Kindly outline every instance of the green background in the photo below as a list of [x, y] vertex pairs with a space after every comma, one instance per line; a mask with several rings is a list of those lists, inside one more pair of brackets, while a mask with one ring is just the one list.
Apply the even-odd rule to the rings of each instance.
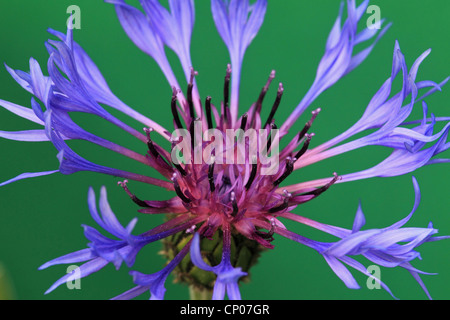
[[[143, 231], [161, 222], [162, 218], [139, 214], [121, 188], [117, 187], [115, 178], [98, 174], [83, 172], [68, 176], [60, 174], [17, 182], [0, 188], [0, 261], [8, 273], [12, 297], [19, 299], [108, 299], [132, 287], [131, 278], [125, 265], [117, 272], [110, 264], [102, 271], [81, 280], [81, 290], [70, 290], [63, 285], [48, 295], [42, 295], [50, 285], [66, 272], [66, 266], [57, 266], [41, 271], [36, 269], [46, 261], [87, 246], [81, 224], [94, 225], [88, 211], [86, 199], [88, 186], [93, 186], [98, 196], [101, 185], [107, 186], [111, 205], [123, 224], [138, 216], [137, 231]], [[75, 30], [75, 40], [80, 43], [99, 67], [114, 93], [130, 106], [170, 128], [170, 89], [153, 60], [136, 48], [121, 29], [112, 6], [101, 1], [34, 0], [12, 1], [0, 0], [0, 25], [1, 61], [16, 69], [28, 70], [28, 60], [32, 55], [45, 67], [48, 57], [44, 44], [49, 37], [48, 26], [64, 32], [68, 5], [77, 4], [81, 9], [81, 30]], [[422, 65], [417, 79], [440, 81], [450, 74], [449, 52], [450, 2], [446, 0], [420, 1], [405, 1], [379, 0], [371, 3], [380, 6], [382, 17], [395, 23], [363, 64], [316, 100], [313, 106], [323, 110], [314, 125], [314, 144], [327, 141], [347, 128], [358, 119], [374, 93], [390, 74], [394, 41], [398, 39], [409, 67], [422, 52], [431, 47], [433, 51]], [[280, 123], [298, 103], [314, 79], [316, 67], [323, 53], [327, 35], [337, 15], [340, 1], [270, 0], [264, 25], [245, 55], [240, 100], [242, 112], [256, 99], [271, 70], [277, 70], [277, 81], [284, 82], [285, 94], [277, 118]], [[252, 271], [252, 282], [240, 285], [243, 299], [391, 299], [384, 290], [368, 290], [364, 276], [352, 270], [361, 287], [360, 291], [347, 289], [316, 251], [277, 236], [274, 250], [265, 252]], [[401, 177], [372, 179], [335, 186], [316, 200], [297, 208], [295, 212], [325, 223], [350, 228], [360, 199], [366, 216], [366, 228], [383, 228], [406, 216], [412, 208], [414, 197], [410, 174]], [[199, 74], [197, 79], [201, 96], [220, 97], [228, 53], [214, 27], [208, 0], [196, 0], [196, 20], [191, 47], [193, 63]], [[422, 168], [414, 173], [422, 189], [422, 201], [418, 210], [407, 226], [426, 227], [430, 219], [443, 236], [450, 233], [449, 165], [443, 164]], [[54, 147], [49, 143], [26, 143], [0, 139], [1, 156], [0, 181], [5, 181], [21, 173], [56, 169], [58, 164]], [[412, 263], [418, 268], [438, 275], [422, 277], [434, 299], [450, 299], [450, 240], [433, 243], [429, 243], [420, 248], [423, 260]], [[334, 171], [343, 174], [373, 166], [390, 152], [382, 148], [369, 147], [300, 170], [289, 179], [291, 183], [329, 176]], [[406, 270], [381, 268], [381, 279], [387, 283], [395, 295], [402, 299], [425, 299], [425, 294]], [[151, 170], [86, 143], [74, 142], [73, 148], [93, 162], [144, 174], [152, 174]], [[76, 115], [80, 122], [91, 130], [139, 152], [145, 152], [143, 146], [128, 135], [93, 117]], [[30, 107], [30, 96], [2, 69], [0, 73], [0, 98]], [[133, 269], [146, 273], [156, 272], [165, 262], [157, 253], [162, 247], [157, 243], [144, 248]], [[427, 99], [431, 111], [440, 117], [450, 113], [448, 87]], [[38, 127], [2, 109], [0, 115], [0, 130], [20, 130]], [[143, 199], [166, 199], [170, 195], [150, 186], [133, 183], [129, 186]], [[188, 299], [187, 287], [167, 281], [166, 299]], [[292, 230], [318, 240], [332, 240], [325, 235], [297, 224], [287, 224]], [[180, 68], [173, 53], [167, 51], [180, 81], [184, 85]], [[270, 89], [267, 102], [275, 97], [276, 85]], [[296, 125], [298, 130], [309, 116], [305, 114]], [[415, 115], [418, 119], [422, 113], [418, 104]], [[140, 124], [129, 120], [132, 126], [141, 129]], [[370, 15], [364, 15], [362, 26]]]

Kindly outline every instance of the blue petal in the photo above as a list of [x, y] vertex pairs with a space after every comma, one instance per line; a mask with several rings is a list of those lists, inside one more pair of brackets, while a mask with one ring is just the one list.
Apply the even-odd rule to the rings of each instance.
[[48, 171], [29, 173], [23, 173], [15, 177], [4, 182], [0, 183], [0, 187], [16, 181], [24, 179], [37, 177], [52, 174], [60, 171], [58, 170], [54, 170], [52, 171]]
[[35, 59], [31, 58], [30, 61], [30, 74], [32, 85], [34, 95], [45, 104], [47, 103], [49, 90], [50, 92], [51, 81], [48, 77], [44, 77], [41, 69], [39, 63]]
[[137, 286], [133, 288], [111, 299], [112, 300], [130, 300], [142, 294], [147, 291], [148, 291], [148, 288], [146, 287], [141, 286]]
[[94, 248], [101, 247], [101, 246], [110, 248], [114, 247], [115, 248], [118, 242], [120, 242], [120, 244], [123, 244], [123, 241], [118, 241], [118, 240], [111, 239], [101, 234], [99, 231], [92, 227], [85, 225], [83, 225], [85, 238], [86, 237], [91, 242], [90, 246]]
[[212, 300], [224, 300], [226, 292], [227, 286], [228, 285], [224, 283], [219, 281], [216, 281], [213, 291]]
[[[432, 146], [413, 153], [406, 149], [397, 149], [392, 152], [390, 156], [377, 165], [369, 169], [354, 173], [348, 174], [342, 176], [342, 181], [351, 181], [369, 178], [372, 177], [390, 177], [397, 176], [409, 173], [425, 165], [432, 163], [432, 158], [446, 149], [445, 147], [447, 138], [450, 129], [449, 125], [442, 134], [439, 140]], [[420, 148], [421, 144], [417, 143], [417, 144]]]
[[368, 239], [381, 232], [380, 230], [376, 229], [371, 229], [369, 230], [359, 231], [348, 236], [339, 241], [323, 252], [324, 254], [331, 255], [338, 257], [342, 257], [348, 254], [360, 254], [360, 249], [362, 244]]
[[150, 290], [152, 300], [163, 300], [164, 296], [166, 290], [164, 286], [167, 277], [172, 271], [183, 259], [189, 251], [191, 243], [189, 241], [178, 254], [163, 269], [155, 273], [151, 274], [143, 274], [139, 272], [135, 271], [129, 272], [133, 277], [133, 281], [141, 287]]
[[253, 5], [250, 10], [251, 14], [246, 24], [242, 40], [246, 47], [251, 43], [256, 36], [263, 23], [266, 12], [267, 6], [267, 0], [257, 0]]
[[130, 235], [120, 223], [117, 219], [110, 206], [108, 202], [106, 189], [103, 185], [100, 192], [100, 209], [102, 214], [103, 220], [105, 223], [107, 228], [105, 228], [107, 231], [121, 239], [127, 239]]
[[348, 288], [353, 289], [359, 289], [360, 287], [352, 275], [344, 265], [336, 258], [332, 256], [325, 254], [323, 256], [328, 264], [336, 275], [341, 279]]
[[363, 225], [364, 227], [365, 223], [365, 219], [363, 211], [362, 212], [361, 202], [359, 202], [358, 208], [356, 214], [353, 225], [352, 229], [352, 233], [354, 233], [360, 230]]
[[348, 265], [353, 268], [371, 278], [375, 278], [377, 282], [379, 282], [381, 286], [384, 289], [395, 299], [397, 299], [393, 294], [387, 285], [379, 279], [378, 279], [368, 272], [367, 271], [367, 270], [362, 264], [355, 260], [348, 257], [343, 257], [341, 260]]
[[229, 300], [241, 300], [241, 296], [238, 284], [235, 282], [233, 283], [228, 283], [227, 285], [227, 289], [226, 289]]
[[214, 272], [217, 268], [212, 267], [205, 263], [202, 257], [200, 249], [200, 237], [198, 233], [195, 233], [192, 242], [190, 251], [191, 257], [192, 262], [199, 268], [206, 271]]
[[[86, 86], [90, 94], [98, 101], [109, 105], [116, 106], [119, 104], [118, 100], [111, 91], [103, 76], [98, 68], [81, 46], [77, 43], [73, 41], [73, 53], [78, 73]], [[63, 41], [66, 41], [66, 34], [50, 29], [47, 31], [56, 36]]]
[[[369, 55], [372, 51], [375, 46], [388, 30], [392, 25], [392, 23], [390, 23], [384, 27], [381, 32], [379, 32], [376, 38], [370, 46], [353, 56], [346, 70], [345, 74], [349, 73], [359, 66]], [[364, 38], [360, 37], [359, 41], [366, 41], [372, 37], [370, 36], [371, 37]], [[355, 44], [359, 43], [356, 40]], [[370, 31], [375, 31], [376, 29], [372, 30]], [[372, 33], [375, 34], [375, 32]]]
[[16, 82], [24, 89], [30, 93], [33, 93], [33, 90], [31, 86], [31, 78], [29, 74], [20, 70], [14, 70], [5, 64], [5, 66], [7, 70]]
[[412, 178], [415, 195], [415, 199], [413, 207], [410, 213], [406, 217], [390, 226], [384, 229], [384, 230], [397, 229], [401, 227], [408, 222], [417, 209], [420, 203], [421, 199], [421, 194], [419, 185], [416, 178], [413, 176]]
[[326, 45], [326, 49], [328, 50], [336, 46], [339, 41], [341, 32], [341, 22], [344, 4], [344, 2], [341, 2], [338, 16], [329, 34]]
[[43, 121], [36, 116], [32, 109], [28, 108], [3, 100], [0, 99], [0, 105], [9, 111], [25, 119], [29, 120], [38, 124], [43, 125], [45, 121]]
[[36, 142], [49, 141], [49, 139], [46, 134], [45, 130], [40, 129], [42, 130], [37, 130], [15, 131], [14, 132], [8, 131], [0, 131], [0, 137], [11, 140], [19, 141]]
[[169, 2], [170, 12], [165, 8], [156, 0], [140, 0], [141, 4], [145, 11], [151, 23], [164, 43], [176, 52], [183, 66], [186, 76], [190, 77], [190, 69], [192, 66], [190, 54], [190, 45], [195, 16], [194, 5], [193, 0], [186, 0], [182, 1], [178, 0], [170, 0]]
[[419, 284], [424, 291], [427, 296], [431, 301], [432, 299], [432, 298], [428, 290], [422, 280], [417, 272], [409, 271], [413, 277]]
[[224, 270], [218, 274], [218, 281], [220, 281], [224, 283], [237, 283], [238, 279], [240, 278], [247, 275], [247, 273], [243, 272], [241, 268], [234, 268], [230, 265], [227, 267], [222, 269]]
[[[377, 248], [384, 250], [394, 255], [409, 252], [417, 246], [423, 240], [431, 235], [437, 232], [433, 229], [423, 228], [400, 228], [402, 229], [390, 230], [385, 231], [366, 240], [364, 244], [365, 249], [370, 247]], [[405, 245], [393, 246], [399, 242], [407, 242], [411, 240], [411, 243]]]
[[137, 47], [154, 58], [157, 61], [165, 56], [161, 40], [151, 27], [145, 15], [135, 8], [127, 4], [122, 0], [106, 0], [104, 1], [115, 5], [116, 11], [120, 22], [124, 30]]
[[74, 252], [68, 254], [54, 259], [47, 262], [38, 268], [38, 270], [42, 270], [54, 265], [61, 264], [72, 264], [87, 261], [97, 257], [93, 254], [91, 249], [87, 248], [88, 249], [84, 249]]
[[97, 209], [95, 193], [92, 187], [89, 187], [88, 196], [88, 205], [90, 213], [95, 222], [104, 229], [107, 229], [104, 227], [106, 227], [99, 215]]
[[73, 280], [74, 275], [78, 275], [80, 279], [87, 276], [100, 270], [108, 264], [108, 261], [101, 258], [97, 258], [83, 264], [79, 268], [72, 271], [72, 272], [65, 275], [55, 282], [45, 293], [46, 295], [54, 290], [59, 286], [69, 281]]
[[230, 100], [230, 112], [233, 123], [237, 120], [238, 107], [239, 103], [239, 92], [242, 63], [246, 50], [258, 32], [263, 22], [267, 5], [267, 0], [258, 0], [253, 5], [249, 6], [249, 0], [232, 0], [228, 1], [222, 0], [211, 0], [211, 8], [214, 21], [217, 29], [228, 49], [231, 61], [231, 68], [232, 72]]
[[[319, 63], [314, 82], [306, 94], [280, 129], [282, 135], [286, 134], [300, 116], [312, 103], [319, 95], [333, 85], [340, 79], [351, 71], [366, 59], [373, 47], [378, 41], [381, 36], [386, 32], [386, 28], [382, 30], [372, 45], [354, 56], [354, 49], [356, 44], [355, 40], [358, 36], [357, 29], [357, 25], [363, 14], [368, 1], [363, 2], [358, 8], [355, 8], [355, 1], [347, 1], [348, 16], [341, 30], [340, 25], [342, 13], [342, 3], [338, 18], [332, 28], [327, 40], [325, 53]], [[371, 39], [375, 34], [370, 33], [364, 32], [358, 40]]]

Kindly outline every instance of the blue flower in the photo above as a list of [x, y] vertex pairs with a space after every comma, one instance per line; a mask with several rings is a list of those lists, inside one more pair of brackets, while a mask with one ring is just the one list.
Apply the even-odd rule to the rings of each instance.
[[313, 241], [284, 230], [279, 233], [286, 237], [304, 244], [318, 251], [336, 274], [345, 284], [348, 288], [355, 289], [360, 288], [353, 276], [344, 265], [344, 263], [369, 277], [373, 278], [394, 297], [389, 288], [379, 279], [370, 274], [362, 264], [351, 257], [361, 255], [377, 265], [389, 268], [401, 267], [409, 271], [421, 286], [431, 300], [431, 297], [418, 274], [431, 274], [419, 270], [413, 267], [410, 262], [415, 259], [420, 257], [420, 253], [415, 249], [426, 242], [436, 241], [449, 238], [449, 236], [436, 237], [438, 230], [433, 228], [431, 222], [426, 228], [408, 227], [402, 227], [408, 222], [419, 206], [421, 195], [417, 180], [413, 176], [413, 182], [415, 193], [415, 201], [412, 211], [403, 219], [387, 227], [380, 229], [361, 230], [365, 223], [365, 219], [360, 203], [351, 229], [339, 228], [324, 224], [289, 213], [284, 215], [285, 218], [300, 222], [340, 238], [337, 242], [328, 243]]
[[137, 222], [136, 218], [130, 221], [126, 227], [122, 226], [111, 209], [107, 199], [106, 187], [101, 189], [99, 204], [101, 215], [98, 212], [93, 189], [89, 188], [88, 199], [89, 209], [92, 217], [99, 226], [117, 239], [113, 239], [103, 235], [95, 228], [85, 225], [83, 226], [85, 236], [89, 241], [88, 248], [79, 250], [57, 258], [50, 261], [42, 265], [39, 269], [41, 270], [57, 264], [73, 264], [84, 262], [79, 269], [67, 274], [54, 283], [46, 293], [50, 292], [73, 277], [76, 272], [79, 272], [80, 279], [93, 273], [98, 271], [111, 262], [118, 270], [124, 261], [128, 267], [133, 266], [137, 255], [143, 247], [162, 238], [186, 229], [199, 219], [192, 219], [177, 226], [173, 226], [174, 222], [179, 222], [180, 219], [175, 219], [171, 222], [137, 236], [130, 234]]
[[[449, 79], [438, 82], [431, 80], [417, 81], [419, 68], [431, 50], [426, 50], [409, 66], [397, 40], [394, 44], [392, 66], [386, 80], [374, 94], [358, 121], [344, 132], [314, 148], [310, 146], [315, 136], [310, 131], [321, 109], [312, 110], [310, 120], [298, 131], [297, 121], [321, 94], [361, 64], [391, 26], [387, 24], [381, 29], [359, 29], [359, 23], [369, 4], [367, 0], [357, 6], [355, 0], [347, 0], [345, 21], [343, 3], [329, 35], [311, 87], [282, 124], [275, 122], [275, 115], [282, 102], [284, 87], [279, 83], [276, 98], [266, 120], [261, 117], [264, 100], [276, 73], [272, 70], [257, 100], [244, 111], [239, 104], [241, 72], [246, 50], [255, 39], [263, 23], [268, 4], [268, 0], [211, 0], [212, 18], [219, 34], [228, 49], [230, 62], [224, 69], [223, 98], [215, 100], [208, 95], [202, 104], [190, 51], [195, 15], [194, 0], [170, 0], [165, 7], [157, 0], [140, 0], [141, 10], [121, 0], [105, 0], [113, 5], [124, 31], [135, 45], [157, 63], [171, 88], [170, 112], [175, 131], [166, 128], [127, 105], [111, 91], [101, 72], [87, 53], [73, 38], [73, 31], [70, 27], [65, 34], [49, 28], [49, 32], [55, 39], [45, 42], [49, 57], [44, 71], [35, 59], [30, 59], [28, 72], [5, 67], [16, 82], [32, 95], [30, 108], [0, 99], [0, 106], [39, 125], [41, 129], [10, 132], [0, 131], [0, 137], [21, 141], [49, 141], [55, 146], [59, 167], [45, 171], [25, 173], [3, 182], [1, 186], [23, 179], [58, 173], [66, 175], [82, 171], [97, 172], [122, 179], [118, 182], [143, 214], [171, 214], [166, 222], [139, 235], [132, 234], [136, 218], [124, 227], [118, 220], [108, 204], [105, 187], [101, 188], [98, 213], [93, 189], [89, 189], [88, 200], [91, 216], [101, 229], [83, 226], [89, 247], [46, 262], [40, 269], [59, 264], [83, 263], [79, 268], [79, 277], [85, 277], [112, 263], [118, 270], [124, 263], [131, 269], [142, 247], [162, 239], [170, 242], [179, 236], [176, 251], [162, 270], [151, 274], [131, 271], [135, 287], [115, 298], [129, 299], [150, 291], [150, 299], [164, 299], [166, 278], [190, 256], [190, 265], [215, 274], [212, 292], [212, 299], [240, 299], [239, 281], [249, 273], [231, 253], [233, 245], [240, 247], [249, 240], [259, 253], [264, 247], [272, 250], [274, 237], [283, 236], [315, 249], [349, 288], [360, 288], [345, 264], [373, 278], [353, 256], [363, 256], [379, 266], [406, 268], [430, 296], [418, 274], [424, 273], [412, 267], [411, 261], [420, 257], [417, 248], [423, 243], [447, 238], [435, 236], [437, 232], [431, 224], [426, 228], [403, 227], [416, 210], [420, 200], [419, 184], [413, 178], [416, 200], [412, 212], [405, 218], [387, 228], [362, 230], [365, 218], [359, 206], [352, 230], [325, 224], [291, 213], [297, 206], [316, 198], [336, 184], [376, 177], [388, 177], [408, 174], [426, 165], [449, 162], [450, 159], [436, 157], [449, 149], [450, 117], [438, 117], [428, 112], [426, 97], [442, 89]], [[284, 180], [305, 166], [374, 144], [391, 150], [391, 154], [371, 168], [289, 185], [284, 184]], [[157, 177], [106, 166], [82, 157], [71, 148], [71, 140], [84, 140], [150, 167], [158, 173]], [[225, 136], [228, 129], [247, 131], [258, 130], [270, 134], [271, 139], [241, 144], [218, 138], [213, 143], [224, 143], [226, 152], [232, 151], [244, 157], [243, 163], [224, 163], [219, 148], [211, 150], [212, 141], [197, 142], [195, 133], [198, 126], [203, 132], [208, 129]], [[142, 150], [135, 151], [83, 129], [72, 117], [73, 113], [90, 114], [115, 126], [141, 143]], [[131, 192], [127, 184], [135, 181], [157, 186], [175, 192], [169, 200], [143, 200]], [[319, 242], [287, 230], [282, 219], [292, 220], [315, 228], [340, 238], [335, 242]], [[180, 163], [172, 157], [177, 145], [187, 144], [197, 154], [211, 153], [210, 161], [193, 157]], [[166, 47], [172, 50], [180, 62], [188, 89], [184, 93], [166, 54]], [[217, 235], [222, 249], [220, 263], [200, 250], [200, 245], [214, 240]], [[278, 155], [277, 162], [270, 174], [265, 174], [266, 164], [262, 158], [269, 153]], [[51, 291], [75, 275], [75, 271], [60, 278], [47, 292]], [[144, 126], [144, 131], [126, 123], [129, 117]], [[245, 150], [253, 145], [260, 147], [256, 156]], [[413, 117], [417, 104], [424, 115], [419, 119]], [[395, 89], [395, 79], [401, 79], [401, 88]], [[162, 138], [160, 145], [152, 138], [155, 134]], [[180, 138], [176, 132], [188, 133]], [[389, 292], [387, 285], [376, 279]]]
[[209, 272], [213, 272], [217, 275], [212, 298], [215, 300], [223, 300], [227, 293], [229, 300], [240, 300], [241, 297], [238, 285], [238, 280], [248, 274], [240, 268], [234, 268], [231, 264], [231, 235], [229, 226], [225, 226], [223, 230], [224, 233], [223, 238], [223, 247], [222, 260], [220, 264], [214, 267], [206, 264], [203, 260], [200, 250], [200, 237], [198, 233], [195, 234], [191, 246], [191, 259], [194, 264], [201, 269]]
[[129, 273], [133, 276], [133, 280], [137, 285], [137, 286], [125, 292], [120, 295], [112, 299], [117, 300], [128, 300], [136, 297], [142, 294], [147, 291], [150, 291], [150, 300], [163, 300], [166, 290], [164, 286], [166, 280], [168, 276], [173, 270], [183, 259], [189, 251], [190, 247], [188, 241], [188, 243], [173, 260], [168, 263], [166, 267], [159, 271], [155, 273], [151, 274], [144, 274], [137, 271], [132, 271]]

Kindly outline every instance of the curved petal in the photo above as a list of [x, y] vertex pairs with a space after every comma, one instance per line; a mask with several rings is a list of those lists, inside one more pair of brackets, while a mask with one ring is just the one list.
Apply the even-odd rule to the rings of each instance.
[[49, 141], [49, 139], [46, 134], [45, 130], [41, 129], [40, 130], [36, 130], [16, 131], [13, 132], [9, 131], [0, 131], [0, 137], [5, 138], [11, 140], [19, 141], [36, 142]]
[[360, 287], [352, 275], [344, 265], [336, 258], [335, 257], [324, 254], [323, 256], [328, 264], [336, 275], [341, 279], [348, 288], [353, 289], [359, 289]]
[[199, 268], [206, 271], [215, 272], [216, 268], [208, 265], [204, 261], [201, 254], [200, 247], [200, 235], [197, 233], [195, 233], [192, 241], [190, 250], [191, 258], [192, 262]]
[[230, 111], [233, 123], [237, 120], [240, 78], [242, 62], [247, 48], [250, 44], [258, 32], [263, 22], [267, 6], [267, 0], [257, 0], [251, 7], [248, 0], [211, 0], [211, 8], [214, 21], [217, 29], [228, 49], [231, 61], [232, 76], [230, 106]]
[[77, 269], [73, 270], [72, 272], [65, 275], [55, 282], [45, 293], [46, 294], [50, 293], [62, 284], [66, 283], [66, 282], [74, 280], [74, 276], [81, 278], [87, 277], [89, 275], [98, 271], [107, 265], [109, 262], [101, 258], [96, 258], [82, 265]]
[[45, 263], [38, 268], [38, 270], [42, 270], [54, 265], [63, 264], [72, 264], [87, 261], [97, 257], [93, 254], [91, 249], [87, 248], [88, 249], [84, 249], [74, 252], [70, 253], [66, 255], [56, 258]]
[[29, 120], [38, 124], [43, 125], [45, 121], [43, 121], [36, 116], [32, 109], [28, 108], [0, 99], [0, 106], [1, 106], [19, 116], [25, 119]]
[[1, 187], [13, 182], [24, 179], [37, 177], [47, 175], [49, 175], [60, 171], [58, 170], [54, 170], [52, 171], [48, 171], [29, 173], [23, 173], [13, 178], [8, 180], [1, 183], [0, 182], [0, 187]]

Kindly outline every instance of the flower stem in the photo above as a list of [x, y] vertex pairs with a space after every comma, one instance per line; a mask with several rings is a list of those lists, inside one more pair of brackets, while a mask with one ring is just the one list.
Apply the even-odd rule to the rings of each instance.
[[190, 300], [211, 300], [212, 296], [212, 290], [204, 289], [199, 288], [193, 285], [191, 285], [190, 284], [189, 289]]

